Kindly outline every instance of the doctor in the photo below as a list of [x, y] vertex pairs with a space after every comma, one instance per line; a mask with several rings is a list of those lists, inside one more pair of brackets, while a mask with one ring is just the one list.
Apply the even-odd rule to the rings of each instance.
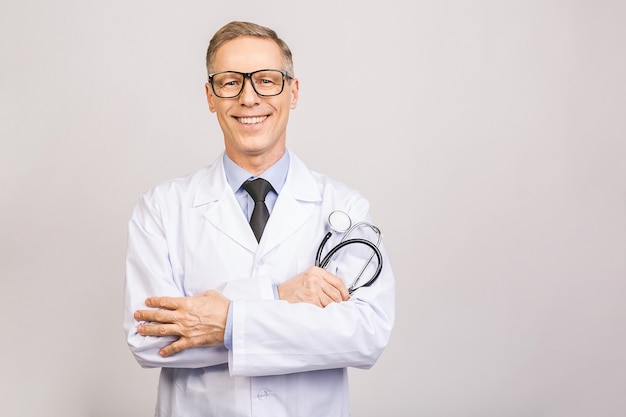
[[[211, 40], [206, 54], [209, 80], [205, 87], [210, 112], [215, 113], [224, 135], [225, 152], [212, 164], [187, 177], [170, 180], [155, 187], [140, 199], [129, 222], [124, 325], [130, 349], [142, 367], [161, 367], [155, 416], [199, 416], [350, 416], [347, 367], [369, 368], [376, 362], [388, 342], [394, 321], [394, 277], [383, 247], [384, 266], [380, 278], [370, 287], [358, 289], [349, 297], [346, 286], [364, 263], [358, 256], [342, 256], [325, 270], [313, 266], [319, 241], [328, 230], [328, 214], [336, 209], [346, 211], [354, 221], [370, 221], [368, 201], [353, 189], [309, 169], [286, 146], [286, 129], [290, 110], [296, 107], [299, 87], [288, 46], [270, 29], [248, 22], [231, 22], [220, 29]], [[270, 215], [263, 231], [254, 233], [249, 222], [258, 204], [248, 192], [246, 182], [261, 177], [270, 184], [264, 203]]]

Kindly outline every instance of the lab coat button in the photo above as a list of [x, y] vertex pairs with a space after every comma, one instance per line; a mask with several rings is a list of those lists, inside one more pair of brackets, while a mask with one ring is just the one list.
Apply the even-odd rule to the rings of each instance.
[[258, 392], [257, 397], [261, 400], [263, 400], [267, 398], [268, 394], [269, 393], [265, 390], [262, 390]]

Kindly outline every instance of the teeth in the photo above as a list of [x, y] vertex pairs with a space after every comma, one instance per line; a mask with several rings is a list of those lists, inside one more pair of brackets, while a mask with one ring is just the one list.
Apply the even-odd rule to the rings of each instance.
[[249, 117], [239, 118], [239, 121], [244, 124], [253, 124], [260, 123], [265, 120], [267, 116], [262, 116], [260, 117]]

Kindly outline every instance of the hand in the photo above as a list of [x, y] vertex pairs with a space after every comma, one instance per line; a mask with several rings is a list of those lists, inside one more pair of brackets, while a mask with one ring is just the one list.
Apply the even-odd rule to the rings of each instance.
[[134, 313], [134, 318], [139, 321], [147, 321], [155, 324], [141, 324], [138, 328], [138, 333], [145, 336], [180, 336], [177, 340], [162, 349], [159, 353], [163, 358], [186, 349], [203, 346], [217, 346], [224, 343], [224, 335], [229, 305], [229, 300], [219, 293], [212, 290], [199, 295], [188, 297], [151, 297], [145, 300], [146, 306], [160, 308], [155, 310], [139, 310]]
[[333, 302], [339, 302], [349, 300], [349, 295], [348, 290], [341, 279], [335, 275], [319, 267], [313, 267], [303, 273], [278, 286], [279, 299], [293, 303], [306, 302], [323, 308]]

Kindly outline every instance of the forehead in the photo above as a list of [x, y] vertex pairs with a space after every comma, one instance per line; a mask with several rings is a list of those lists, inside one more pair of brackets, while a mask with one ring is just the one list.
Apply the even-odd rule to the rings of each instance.
[[245, 72], [251, 72], [260, 69], [283, 69], [283, 58], [279, 47], [273, 40], [265, 38], [251, 37], [246, 36], [233, 39], [226, 42], [216, 50], [214, 65], [215, 72], [230, 70]]

